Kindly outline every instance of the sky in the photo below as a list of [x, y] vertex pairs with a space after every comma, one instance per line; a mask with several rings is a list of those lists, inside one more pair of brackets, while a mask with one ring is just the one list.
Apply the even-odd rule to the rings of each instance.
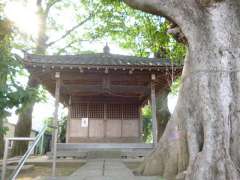
[[[33, 36], [33, 37], [37, 35], [37, 31], [38, 31], [36, 23], [38, 22], [36, 15], [36, 9], [35, 4], [34, 6], [35, 1], [28, 1], [31, 2], [24, 5], [18, 1], [11, 1], [4, 1], [8, 2], [4, 12], [7, 17], [12, 20], [17, 27], [22, 31]], [[42, 128], [44, 119], [48, 118], [53, 116], [54, 108], [54, 99], [48, 92], [47, 97], [47, 101], [38, 103], [35, 104], [33, 112], [32, 129], [39, 130]], [[81, 51], [86, 51], [90, 50], [95, 52], [100, 53], [107, 42], [110, 48], [110, 52], [113, 54], [133, 55], [133, 52], [121, 48], [115, 43], [107, 38], [102, 41], [87, 42], [83, 42]], [[64, 16], [61, 15], [59, 16], [57, 11], [52, 13], [55, 13], [54, 17], [60, 21], [64, 22], [63, 24], [65, 29], [69, 29], [71, 27], [76, 23], [73, 21], [68, 20], [70, 19], [74, 19], [71, 8], [70, 8], [64, 12]], [[177, 100], [177, 96], [170, 94], [168, 98], [168, 104], [170, 112], [172, 113], [175, 107]], [[16, 123], [17, 121], [17, 115], [14, 113], [16, 109], [12, 109], [12, 115], [8, 119], [9, 122]], [[67, 114], [67, 110], [61, 104], [59, 112], [59, 116]], [[27, 76], [23, 77], [18, 77], [18, 79], [21, 83], [26, 85], [27, 81]], [[50, 37], [54, 39], [60, 35], [53, 33]]]

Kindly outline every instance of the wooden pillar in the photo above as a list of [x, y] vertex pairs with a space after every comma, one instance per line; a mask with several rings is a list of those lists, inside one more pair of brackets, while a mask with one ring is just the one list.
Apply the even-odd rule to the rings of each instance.
[[[87, 118], [88, 118], [88, 125], [87, 128], [88, 128], [87, 133], [89, 133], [87, 134], [87, 138], [89, 139], [90, 138], [90, 123], [91, 123], [89, 118], [89, 103], [87, 103]], [[88, 141], [90, 141], [88, 140]]]
[[107, 136], [107, 105], [108, 104], [104, 103], [104, 121], [103, 119], [104, 123], [103, 121], [104, 125], [104, 138], [108, 137]]
[[123, 119], [124, 115], [123, 112], [123, 108], [124, 104], [122, 104], [120, 105], [121, 113], [121, 138], [123, 138]]
[[40, 154], [43, 155], [44, 153], [44, 133], [41, 139], [40, 148]]
[[71, 114], [71, 106], [72, 102], [71, 104], [72, 96], [69, 97], [68, 110], [67, 124], [66, 131], [66, 143], [69, 143], [69, 136], [70, 138], [69, 133], [70, 133], [69, 130], [70, 132], [70, 128]]
[[143, 142], [143, 135], [142, 137], [143, 133], [143, 120], [142, 109], [142, 105], [140, 105], [138, 106], [139, 112], [139, 132], [140, 142]]
[[58, 112], [59, 106], [60, 90], [60, 72], [56, 72], [55, 75], [56, 82], [55, 93], [55, 108], [54, 115], [53, 126], [54, 128], [52, 136], [54, 137], [53, 146], [53, 151], [52, 149], [53, 157], [52, 172], [52, 176], [55, 176], [56, 174], [56, 161], [57, 145], [58, 128]]
[[151, 76], [151, 101], [152, 117], [152, 128], [153, 140], [153, 144], [155, 148], [157, 144], [157, 124], [156, 109], [156, 99], [155, 84], [156, 76], [157, 75], [153, 74]]

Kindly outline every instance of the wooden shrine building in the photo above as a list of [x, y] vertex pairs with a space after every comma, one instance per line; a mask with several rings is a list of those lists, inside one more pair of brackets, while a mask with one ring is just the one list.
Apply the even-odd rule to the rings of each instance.
[[24, 60], [24, 64], [31, 74], [33, 78], [39, 81], [50, 93], [56, 97], [56, 104], [55, 119], [57, 119], [58, 100], [69, 108], [69, 115], [67, 124], [66, 143], [141, 143], [141, 139], [143, 126], [141, 118], [141, 107], [151, 99], [152, 108], [153, 132], [154, 143], [157, 142], [156, 102], [156, 96], [161, 90], [170, 86], [171, 79], [182, 72], [182, 66], [175, 64], [171, 64], [169, 60], [164, 59], [146, 58], [110, 54], [108, 47], [105, 47], [104, 53], [92, 54], [68, 55], [43, 55], [25, 54]]

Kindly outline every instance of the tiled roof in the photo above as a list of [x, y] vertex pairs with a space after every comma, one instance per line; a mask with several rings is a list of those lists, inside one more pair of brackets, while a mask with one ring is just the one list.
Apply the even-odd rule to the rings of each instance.
[[171, 65], [170, 60], [166, 59], [147, 58], [131, 56], [119, 55], [103, 53], [98, 53], [96, 54], [91, 54], [69, 55], [41, 55], [29, 54], [25, 54], [24, 61], [26, 63], [34, 64], [55, 65], [68, 65], [70, 66], [81, 65], [92, 66], [90, 65], [97, 66], [142, 66], [146, 67], [163, 66], [167, 66]]

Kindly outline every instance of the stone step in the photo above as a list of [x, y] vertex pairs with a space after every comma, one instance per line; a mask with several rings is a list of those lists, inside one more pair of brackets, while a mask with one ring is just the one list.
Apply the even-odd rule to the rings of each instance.
[[121, 152], [119, 151], [89, 151], [87, 154], [87, 158], [90, 159], [120, 159], [121, 157]]
[[101, 150], [114, 149], [123, 150], [130, 149], [134, 150], [139, 149], [152, 150], [153, 148], [153, 144], [139, 143], [58, 143], [57, 145], [57, 149], [58, 151], [67, 150], [73, 150], [78, 151], [76, 150], [81, 150], [88, 149], [86, 150], [93, 149], [97, 149]]

